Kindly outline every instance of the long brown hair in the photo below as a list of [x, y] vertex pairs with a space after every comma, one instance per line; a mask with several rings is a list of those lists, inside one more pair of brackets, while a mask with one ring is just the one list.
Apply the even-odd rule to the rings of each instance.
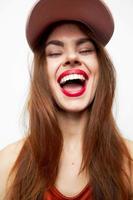
[[[50, 92], [45, 67], [45, 63], [44, 44], [50, 32], [54, 26], [49, 29], [49, 31], [43, 35], [35, 46], [34, 53], [33, 70], [31, 74], [31, 82], [27, 104], [27, 109], [29, 113], [29, 125], [24, 144], [14, 165], [10, 174], [9, 181], [13, 175], [13, 179], [12, 183], [8, 189], [5, 200], [40, 200], [45, 199], [45, 192], [55, 183], [59, 168], [59, 163], [63, 145], [63, 138], [56, 115], [56, 110], [57, 108]], [[112, 114], [112, 106], [115, 92], [116, 76], [115, 70], [111, 61], [104, 47], [97, 42], [92, 32], [84, 25], [79, 22], [75, 22], [84, 33], [88, 34], [90, 38], [93, 42], [96, 48], [100, 69], [100, 73], [98, 85], [95, 96], [91, 104], [88, 108], [88, 123], [84, 134], [83, 147], [83, 156], [80, 173], [84, 170], [89, 174], [90, 180], [90, 184], [92, 188], [92, 198], [95, 200], [131, 200], [131, 187], [130, 178], [124, 167], [125, 160], [126, 161], [128, 170], [131, 174], [131, 162], [132, 160], [124, 141], [118, 129]]]

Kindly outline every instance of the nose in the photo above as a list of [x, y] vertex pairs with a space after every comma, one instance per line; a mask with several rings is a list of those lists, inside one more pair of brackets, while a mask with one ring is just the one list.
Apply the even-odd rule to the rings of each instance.
[[76, 54], [77, 53], [69, 53], [71, 54], [67, 55], [66, 59], [63, 64], [63, 66], [73, 66], [71, 67], [76, 66], [80, 66], [81, 64], [81, 62]]

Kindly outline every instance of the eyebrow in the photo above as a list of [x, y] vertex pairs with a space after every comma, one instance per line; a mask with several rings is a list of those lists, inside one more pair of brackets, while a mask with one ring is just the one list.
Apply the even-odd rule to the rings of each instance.
[[[64, 43], [62, 41], [58, 40], [53, 40], [49, 41], [49, 42], [45, 44], [45, 48], [49, 45], [54, 45], [62, 47], [64, 47]], [[88, 38], [79, 38], [81, 39], [76, 40], [76, 46], [78, 46], [84, 43], [91, 42], [92, 44], [92, 41]]]

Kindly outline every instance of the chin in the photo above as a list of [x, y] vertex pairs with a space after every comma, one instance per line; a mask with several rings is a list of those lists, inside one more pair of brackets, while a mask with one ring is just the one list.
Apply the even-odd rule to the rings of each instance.
[[78, 101], [78, 102], [61, 103], [60, 104], [59, 101], [57, 105], [60, 110], [67, 112], [74, 113], [81, 112], [87, 110], [89, 105], [91, 104], [89, 103], [84, 103], [83, 101], [81, 102]]
[[89, 94], [90, 92], [89, 93], [81, 97], [73, 99], [68, 98], [66, 99], [60, 95], [59, 96], [55, 94], [54, 93], [53, 98], [57, 107], [58, 110], [61, 111], [70, 112], [70, 113], [72, 112], [77, 113], [75, 112], [80, 112], [84, 111], [88, 109], [90, 104], [91, 104], [94, 98], [94, 94], [92, 95]]

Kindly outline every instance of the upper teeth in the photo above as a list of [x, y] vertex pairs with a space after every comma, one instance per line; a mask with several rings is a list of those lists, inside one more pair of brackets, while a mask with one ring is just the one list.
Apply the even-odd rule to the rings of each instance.
[[60, 82], [60, 84], [64, 84], [66, 81], [71, 80], [77, 79], [84, 80], [85, 80], [85, 77], [83, 75], [75, 74], [72, 74], [68, 75], [62, 78]]

